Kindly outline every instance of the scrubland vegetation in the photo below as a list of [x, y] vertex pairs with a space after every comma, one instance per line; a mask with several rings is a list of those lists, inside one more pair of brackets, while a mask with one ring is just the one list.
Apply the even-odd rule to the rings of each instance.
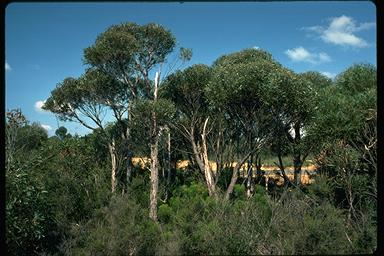
[[[334, 254], [363, 254], [375, 252], [377, 245], [377, 102], [376, 66], [355, 63], [331, 80], [317, 72], [296, 73], [284, 67], [264, 50], [249, 49], [221, 56], [210, 66], [199, 64], [166, 72], [166, 67], [177, 66], [165, 60], [174, 50], [176, 40], [168, 30], [156, 24], [140, 25], [127, 23], [110, 27], [97, 38], [94, 44], [84, 50], [85, 74], [78, 78], [68, 78], [58, 83], [43, 107], [56, 114], [61, 120], [79, 122], [92, 131], [86, 136], [71, 135], [64, 126], [57, 129], [54, 136], [48, 137], [46, 131], [36, 123], [29, 123], [19, 109], [6, 111], [6, 210], [6, 242], [8, 255], [187, 255]], [[279, 186], [270, 180], [266, 189], [262, 164], [273, 166], [285, 182]], [[301, 184], [302, 167], [308, 164], [308, 159], [315, 165], [314, 184]], [[190, 49], [180, 48], [179, 64], [184, 64], [193, 57]], [[148, 165], [138, 166], [132, 163], [132, 157], [149, 157]], [[190, 164], [186, 169], [177, 169], [177, 160], [188, 160]], [[287, 167], [293, 167], [294, 179], [287, 177]], [[106, 123], [102, 117], [106, 112], [114, 120]], [[210, 161], [215, 162], [216, 169], [212, 170]], [[246, 175], [238, 174], [246, 167]]]

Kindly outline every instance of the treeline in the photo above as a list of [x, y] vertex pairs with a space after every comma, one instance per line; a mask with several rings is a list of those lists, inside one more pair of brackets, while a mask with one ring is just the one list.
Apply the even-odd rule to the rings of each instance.
[[[8, 111], [6, 118], [6, 233], [8, 253], [18, 255], [35, 253], [81, 255], [180, 254], [299, 254], [370, 253], [376, 249], [377, 158], [376, 149], [377, 138], [376, 67], [366, 64], [354, 64], [332, 80], [317, 72], [296, 73], [284, 67], [263, 50], [249, 49], [219, 57], [211, 66], [199, 64], [180, 70], [181, 66], [192, 57], [192, 51], [181, 46], [178, 59], [172, 62], [167, 59], [177, 44], [171, 32], [156, 24], [141, 25], [127, 23], [111, 27], [98, 36], [94, 44], [84, 50], [83, 59], [88, 68], [81, 77], [64, 79], [53, 91], [43, 107], [65, 121], [76, 121], [93, 131], [84, 137], [72, 136], [61, 126], [50, 139], [38, 124], [29, 124], [19, 109]], [[263, 186], [263, 172], [261, 168], [266, 156], [275, 159], [276, 168], [285, 181], [283, 187], [269, 186], [267, 191]], [[302, 165], [310, 157], [318, 168], [315, 183], [307, 186], [301, 184]], [[149, 165], [141, 168], [132, 165], [132, 156], [150, 156]], [[288, 178], [283, 157], [291, 156], [291, 164], [294, 168], [294, 180]], [[176, 161], [187, 158], [191, 164], [187, 170], [176, 170]], [[216, 162], [217, 171], [212, 170], [209, 160]], [[246, 175], [239, 175], [240, 168], [246, 168]]]

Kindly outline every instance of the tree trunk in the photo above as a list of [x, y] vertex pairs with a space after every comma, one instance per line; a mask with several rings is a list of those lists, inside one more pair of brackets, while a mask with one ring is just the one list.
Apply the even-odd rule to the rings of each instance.
[[193, 152], [194, 158], [196, 161], [200, 170], [204, 175], [208, 191], [210, 196], [216, 196], [216, 191], [215, 180], [209, 164], [207, 147], [206, 136], [206, 126], [208, 122], [208, 117], [205, 121], [203, 131], [201, 135], [202, 141], [201, 139], [201, 144], [199, 147], [197, 144], [194, 137], [194, 130], [193, 126], [191, 126], [191, 130], [189, 134], [189, 140], [190, 140]]
[[301, 163], [300, 154], [296, 154], [298, 153], [294, 154], [294, 181], [297, 186], [301, 184]]
[[253, 185], [252, 187], [253, 183], [252, 180], [253, 172], [252, 163], [250, 160], [248, 163], [247, 181], [246, 187], [247, 189], [246, 194], [247, 198], [250, 198], [252, 196], [253, 190]]
[[133, 167], [132, 161], [133, 153], [130, 146], [131, 136], [129, 124], [132, 116], [131, 115], [131, 104], [129, 104], [128, 109], [127, 117], [128, 121], [128, 124], [126, 130], [126, 144], [127, 148], [126, 165], [126, 185], [128, 189], [128, 187], [131, 179]]
[[277, 154], [278, 156], [279, 166], [282, 176], [283, 174], [284, 182], [284, 186], [287, 186], [290, 182], [289, 178], [288, 177], [285, 172], [285, 170], [282, 159], [281, 152], [282, 151], [278, 150], [278, 154]]
[[115, 140], [113, 139], [112, 138], [112, 142], [108, 144], [109, 151], [111, 159], [111, 189], [112, 193], [114, 193], [116, 189], [116, 175], [117, 161], [115, 144]]
[[208, 191], [210, 196], [216, 196], [216, 194], [215, 181], [209, 164], [207, 152], [204, 149], [200, 150], [197, 147], [196, 143], [195, 143], [193, 137], [192, 139], [192, 148], [194, 153], [195, 159], [199, 167], [199, 168], [204, 175]]
[[233, 191], [235, 185], [237, 181], [239, 171], [241, 167], [245, 162], [251, 154], [253, 152], [249, 152], [243, 159], [238, 161], [235, 167], [234, 167], [232, 176], [231, 181], [227, 189], [225, 196], [225, 200], [228, 200]]
[[[151, 151], [151, 165], [150, 169], [151, 173], [151, 180], [150, 201], [150, 209], [149, 216], [153, 221], [157, 221], [157, 205], [158, 183], [158, 138], [157, 134], [152, 134], [150, 149]], [[155, 129], [156, 127], [156, 114], [152, 112], [152, 126], [153, 124]]]
[[216, 196], [216, 184], [212, 170], [209, 163], [206, 136], [206, 128], [209, 118], [207, 118], [204, 124], [203, 131], [201, 135], [202, 139], [202, 152], [201, 152], [203, 160], [206, 181], [210, 197], [211, 196]]
[[300, 133], [300, 123], [298, 122], [297, 121], [294, 125], [295, 136], [294, 141], [293, 164], [294, 162], [294, 181], [297, 186], [301, 184], [301, 168], [302, 164], [301, 157], [301, 153], [299, 148], [300, 146], [300, 142], [301, 138]]
[[167, 128], [167, 164], [167, 169], [166, 186], [166, 200], [168, 199], [169, 191], [170, 193], [171, 175], [171, 137], [169, 128]]
[[[150, 138], [151, 164], [150, 170], [151, 174], [151, 180], [150, 199], [149, 216], [153, 221], [157, 221], [157, 205], [158, 183], [158, 144], [159, 138], [158, 134], [157, 121], [156, 112], [152, 109], [151, 116]], [[154, 90], [154, 102], [158, 101], [157, 100], [157, 95], [159, 80], [159, 72], [156, 72]]]

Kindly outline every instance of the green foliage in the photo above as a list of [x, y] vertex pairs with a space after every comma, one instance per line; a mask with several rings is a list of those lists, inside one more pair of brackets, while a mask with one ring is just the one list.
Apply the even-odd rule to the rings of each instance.
[[78, 80], [74, 78], [66, 78], [63, 82], [59, 83], [55, 89], [51, 92], [51, 96], [47, 99], [42, 108], [45, 110], [48, 110], [58, 115], [61, 120], [72, 120], [75, 116], [74, 110], [79, 106], [79, 102], [81, 102], [81, 95], [77, 93]]
[[234, 187], [233, 196], [234, 198], [238, 198], [244, 200], [245, 198], [245, 191], [246, 189], [244, 185], [236, 184]]
[[16, 146], [19, 148], [23, 148], [23, 150], [27, 152], [32, 150], [37, 149], [42, 146], [42, 144], [46, 141], [48, 137], [47, 132], [44, 128], [42, 128], [40, 124], [36, 123], [32, 123], [31, 125], [27, 125], [19, 129], [18, 139], [16, 142]]
[[35, 123], [30, 124], [23, 114], [20, 109], [16, 109], [6, 112], [5, 140], [6, 158], [6, 164], [8, 169], [13, 165], [16, 160], [24, 161], [32, 156], [31, 152], [37, 150], [47, 139], [47, 134], [46, 130], [41, 127], [40, 124], [33, 122]]
[[22, 112], [21, 109], [13, 109], [11, 110], [6, 112], [6, 123], [7, 123], [9, 127], [15, 128], [19, 128], [27, 124], [28, 122], [28, 121]]
[[[98, 36], [94, 44], [84, 50], [84, 62], [100, 69], [116, 78], [123, 78], [125, 74], [132, 77], [137, 70], [136, 64], [139, 63], [142, 69], [148, 71], [155, 65], [163, 62], [168, 54], [173, 50], [176, 41], [171, 32], [167, 30], [163, 27], [157, 24], [152, 23], [141, 26], [134, 23], [125, 23], [118, 25], [114, 25], [109, 28]], [[145, 76], [146, 74], [141, 74]]]
[[161, 127], [170, 123], [173, 118], [175, 112], [175, 108], [174, 104], [170, 101], [166, 99], [159, 99], [155, 101], [149, 100], [137, 100], [132, 107], [132, 127], [137, 125], [140, 129], [144, 130], [148, 130], [150, 126], [151, 122], [150, 123], [152, 111], [156, 113], [157, 123], [158, 126]]
[[155, 254], [160, 235], [160, 229], [159, 225], [151, 221], [148, 217], [147, 210], [138, 204], [131, 198], [125, 196], [123, 197], [115, 197], [108, 206], [98, 210], [93, 219], [88, 222], [72, 229], [73, 239], [66, 242], [64, 248], [64, 253], [72, 255], [124, 255], [128, 254], [141, 255]]
[[294, 254], [307, 254], [311, 252], [315, 252], [321, 254], [331, 254], [335, 252], [342, 252], [347, 253], [350, 249], [350, 245], [344, 231], [344, 223], [341, 211], [336, 209], [328, 203], [325, 203], [320, 206], [306, 212], [303, 217], [304, 218], [303, 223], [305, 225], [302, 231], [303, 233], [296, 238], [295, 241]]
[[39, 253], [44, 249], [49, 250], [52, 242], [49, 233], [54, 227], [53, 216], [50, 203], [48, 199], [50, 195], [43, 184], [39, 183], [27, 169], [21, 165], [16, 167], [15, 165], [6, 172], [6, 202], [5, 209], [7, 254], [12, 255], [27, 255]]
[[[45, 130], [37, 123], [29, 124], [19, 109], [6, 112], [6, 241], [9, 255], [49, 254], [86, 255], [196, 254], [201, 255], [298, 254], [332, 254], [373, 253], [377, 244], [377, 152], [377, 122], [376, 67], [364, 64], [353, 65], [332, 81], [315, 71], [296, 74], [277, 63], [270, 54], [262, 50], [248, 49], [218, 58], [212, 66], [196, 65], [170, 75], [159, 89], [159, 99], [154, 101], [150, 98], [153, 83], [146, 72], [164, 61], [175, 45], [175, 39], [169, 31], [154, 23], [142, 26], [132, 23], [125, 23], [111, 27], [97, 38], [95, 44], [84, 50], [84, 62], [91, 66], [80, 78], [67, 78], [55, 88], [43, 107], [65, 120], [82, 121], [80, 117], [93, 118], [98, 128], [85, 137], [70, 136], [64, 126], [57, 129], [55, 137], [48, 138]], [[185, 170], [171, 170], [170, 183], [161, 176], [158, 215], [159, 223], [148, 219], [150, 180], [148, 169], [134, 168], [129, 186], [118, 186], [117, 190], [124, 188], [123, 193], [110, 194], [109, 156], [105, 146], [111, 138], [115, 139], [119, 157], [118, 178], [123, 179], [124, 159], [128, 143], [122, 136], [127, 127], [131, 128], [130, 149], [148, 156], [148, 148], [151, 112], [156, 113], [159, 130], [167, 126], [171, 129], [172, 161], [187, 158], [191, 146], [188, 141], [192, 136], [200, 147], [201, 129], [205, 119], [209, 117], [207, 141], [209, 154], [216, 160], [225, 161], [252, 149], [251, 137], [256, 142], [273, 135], [257, 155], [270, 158], [274, 153], [282, 156], [285, 165], [287, 157], [314, 152], [319, 171], [314, 183], [303, 188], [282, 188], [270, 194], [263, 186], [256, 185], [253, 196], [247, 199], [244, 184], [236, 184], [230, 200], [210, 197], [201, 174], [194, 165]], [[217, 190], [225, 190], [233, 174], [226, 168], [217, 181]], [[104, 124], [99, 113], [108, 109], [112, 111], [118, 121]], [[288, 133], [292, 127], [304, 129], [306, 133], [296, 139]], [[136, 97], [129, 114], [133, 117], [129, 123], [123, 117], [129, 101]], [[180, 57], [184, 60], [191, 59], [191, 50], [180, 48]], [[167, 149], [161, 145], [159, 152], [163, 156]], [[165, 139], [161, 138], [159, 143], [165, 145]]]
[[338, 76], [335, 81], [335, 86], [325, 88], [319, 92], [319, 98], [314, 122], [310, 132], [316, 135], [319, 142], [333, 142], [342, 139], [355, 140], [359, 137], [361, 132], [364, 128], [366, 122], [375, 118], [377, 106], [376, 79], [376, 68], [370, 65], [358, 64], [349, 68]]
[[338, 87], [343, 90], [343, 92], [351, 96], [371, 89], [376, 89], [377, 85], [377, 72], [376, 67], [370, 64], [355, 64], [347, 69], [336, 77], [335, 82]]
[[204, 93], [204, 88], [209, 82], [212, 74], [211, 68], [202, 64], [194, 65], [182, 71], [178, 71], [168, 76], [159, 92], [162, 97], [172, 100], [177, 108], [178, 115], [185, 116], [189, 119], [196, 115], [203, 115], [207, 109], [207, 105]]
[[179, 54], [179, 58], [183, 61], [189, 61], [192, 57], [192, 49], [181, 47], [180, 50]]
[[51, 92], [51, 96], [46, 101], [43, 108], [56, 114], [62, 121], [77, 121], [88, 128], [92, 127], [84, 121], [84, 117], [89, 118], [100, 128], [102, 125], [101, 114], [101, 110], [109, 107], [117, 112], [122, 110], [127, 100], [128, 96], [123, 84], [112, 77], [93, 68], [87, 70], [85, 74], [78, 78], [67, 78], [57, 85], [55, 89]]
[[60, 140], [64, 140], [64, 139], [72, 137], [71, 134], [69, 134], [67, 130], [64, 126], [60, 126], [57, 130], [56, 128], [55, 134]]
[[239, 52], [221, 56], [215, 61], [213, 65], [214, 67], [221, 66], [230, 66], [243, 63], [247, 63], [260, 60], [271, 61], [273, 60], [271, 54], [263, 50], [250, 48], [251, 49], [246, 49]]
[[308, 81], [310, 81], [313, 88], [318, 89], [322, 89], [328, 87], [332, 85], [332, 80], [319, 72], [315, 71], [306, 71], [308, 72], [301, 73], [300, 76]]
[[309, 195], [315, 198], [320, 201], [325, 201], [327, 200], [332, 202], [332, 201], [334, 197], [334, 188], [332, 183], [329, 179], [329, 177], [323, 174], [318, 174], [320, 175], [316, 175], [316, 182], [312, 184], [306, 188], [308, 195]]
[[[44, 251], [57, 251], [60, 243], [63, 238], [68, 235], [71, 225], [78, 223], [91, 217], [94, 210], [99, 208], [105, 204], [109, 196], [109, 178], [108, 171], [99, 166], [92, 151], [89, 144], [84, 142], [87, 140], [74, 137], [61, 141], [54, 137], [52, 137], [25, 163], [23, 168], [28, 171], [28, 179], [32, 182], [37, 182], [37, 184], [42, 184], [46, 193], [42, 199], [44, 203], [44, 207], [41, 211], [44, 217], [52, 219], [49, 226], [44, 229], [43, 236], [47, 238], [46, 246], [43, 247]], [[20, 209], [22, 213], [28, 214], [29, 211], [25, 209]], [[41, 200], [38, 195], [35, 200]], [[36, 207], [37, 210], [41, 208]]]
[[[316, 112], [315, 120], [312, 125], [309, 131], [316, 136], [319, 142], [326, 141], [330, 141], [340, 139], [355, 138], [362, 127], [366, 116], [366, 111], [365, 102], [375, 103], [371, 97], [361, 95], [353, 98], [344, 94], [339, 92], [337, 88], [330, 87], [322, 93], [322, 101], [318, 103], [318, 108]], [[354, 108], [354, 112], [350, 110]]]
[[[74, 228], [72, 238], [66, 241], [66, 253], [73, 254], [100, 254], [114, 255], [129, 252], [133, 254], [211, 254], [215, 255], [262, 254], [312, 254], [318, 252], [322, 254], [349, 254], [355, 252], [366, 252], [371, 251], [374, 245], [373, 232], [369, 224], [360, 234], [352, 228], [346, 225], [344, 212], [336, 208], [326, 200], [320, 201], [314, 201], [298, 190], [284, 192], [276, 199], [270, 198], [262, 187], [256, 189], [256, 194], [249, 200], [237, 198], [232, 201], [217, 201], [207, 196], [207, 192], [203, 184], [194, 183], [189, 186], [181, 186], [170, 199], [168, 203], [159, 206], [159, 224], [148, 222], [146, 208], [141, 206], [131, 197], [116, 197], [108, 207], [103, 208], [88, 222]], [[236, 191], [241, 187], [237, 186]]]
[[232, 176], [232, 169], [230, 168], [224, 168], [220, 171], [217, 183], [217, 187], [223, 191], [225, 191], [230, 183]]
[[150, 177], [150, 172], [147, 170], [139, 168], [135, 168], [133, 172], [133, 177], [128, 188], [128, 194], [142, 207], [146, 209], [149, 203], [149, 199]]
[[158, 218], [161, 222], [165, 223], [169, 222], [170, 219], [172, 214], [172, 208], [170, 208], [167, 204], [163, 204], [159, 206], [158, 214]]

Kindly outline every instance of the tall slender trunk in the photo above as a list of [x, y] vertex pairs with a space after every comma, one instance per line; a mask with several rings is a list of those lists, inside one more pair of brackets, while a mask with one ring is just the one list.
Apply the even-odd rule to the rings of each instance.
[[128, 188], [132, 174], [133, 165], [132, 164], [132, 160], [133, 154], [132, 149], [130, 145], [131, 137], [130, 127], [129, 126], [131, 118], [132, 118], [131, 113], [131, 104], [129, 104], [127, 114], [127, 122], [128, 124], [126, 130], [126, 137], [125, 135], [127, 151], [126, 160], [126, 184], [127, 188]]
[[[158, 137], [156, 133], [156, 129], [155, 131], [152, 131], [151, 142], [150, 141], [151, 161], [151, 165], [150, 169], [151, 173], [151, 180], [150, 201], [150, 209], [149, 216], [152, 220], [157, 221], [157, 205], [158, 183]], [[152, 122], [153, 128], [156, 128], [156, 115], [153, 111], [152, 116]]]
[[206, 182], [208, 187], [209, 195], [212, 196], [216, 196], [216, 184], [214, 176], [211, 168], [209, 163], [208, 152], [206, 137], [206, 127], [208, 123], [209, 118], [208, 117], [205, 121], [203, 128], [203, 131], [201, 135], [202, 139], [201, 143], [203, 144], [201, 146], [202, 150], [201, 155], [202, 155], [204, 166]]
[[194, 157], [198, 165], [200, 170], [204, 175], [208, 191], [210, 196], [214, 196], [215, 197], [217, 196], [216, 189], [216, 182], [209, 163], [207, 144], [206, 137], [206, 127], [208, 123], [209, 117], [206, 119], [204, 123], [203, 130], [201, 136], [201, 142], [199, 146], [197, 144], [194, 137], [194, 130], [193, 126], [191, 126], [191, 130], [189, 134], [190, 138], [189, 138], [191, 143]]
[[[252, 196], [254, 188], [253, 185], [253, 159], [254, 155], [252, 152], [248, 161], [247, 179], [247, 183], [246, 186], [247, 190], [246, 192], [247, 198], [250, 198]], [[253, 142], [253, 135], [251, 130], [249, 133], [250, 134], [248, 140], [249, 149], [252, 150]]]
[[116, 189], [116, 177], [117, 161], [115, 144], [115, 140], [113, 138], [111, 142], [112, 143], [108, 143], [108, 146], [111, 159], [111, 192], [114, 193]]
[[246, 194], [247, 198], [250, 198], [252, 196], [253, 190], [253, 181], [252, 183], [253, 176], [252, 178], [253, 174], [252, 160], [249, 160], [248, 163], [247, 181], [246, 187], [247, 189]]
[[166, 185], [167, 183], [166, 192], [166, 200], [168, 197], [170, 188], [171, 178], [171, 137], [170, 130], [171, 129], [167, 128], [167, 174]]
[[210, 196], [216, 196], [216, 190], [214, 177], [210, 167], [207, 153], [206, 148], [206, 144], [204, 147], [204, 142], [202, 142], [203, 146], [198, 148], [198, 147], [192, 135], [190, 139], [191, 141], [194, 158], [196, 161], [200, 170], [204, 175], [208, 191]]
[[301, 152], [299, 148], [300, 146], [300, 142], [301, 138], [300, 133], [300, 123], [298, 122], [297, 121], [294, 125], [295, 136], [294, 141], [293, 164], [294, 162], [294, 180], [296, 185], [300, 185], [301, 183], [301, 168], [302, 164], [301, 157]]
[[222, 129], [221, 122], [219, 122], [219, 134], [216, 141], [216, 150], [215, 148], [216, 154], [216, 166], [215, 181], [215, 185], [217, 184], [220, 174], [223, 168], [222, 164], [223, 160], [223, 154], [221, 145], [222, 143], [223, 138], [223, 133]]
[[[158, 183], [158, 144], [159, 138], [158, 133], [156, 112], [152, 109], [151, 116], [150, 136], [151, 166], [150, 168], [151, 176], [150, 203], [149, 216], [153, 221], [157, 221], [157, 205]], [[154, 90], [154, 96], [153, 101], [156, 102], [157, 100], [157, 96], [159, 80], [159, 72], [156, 72]]]

